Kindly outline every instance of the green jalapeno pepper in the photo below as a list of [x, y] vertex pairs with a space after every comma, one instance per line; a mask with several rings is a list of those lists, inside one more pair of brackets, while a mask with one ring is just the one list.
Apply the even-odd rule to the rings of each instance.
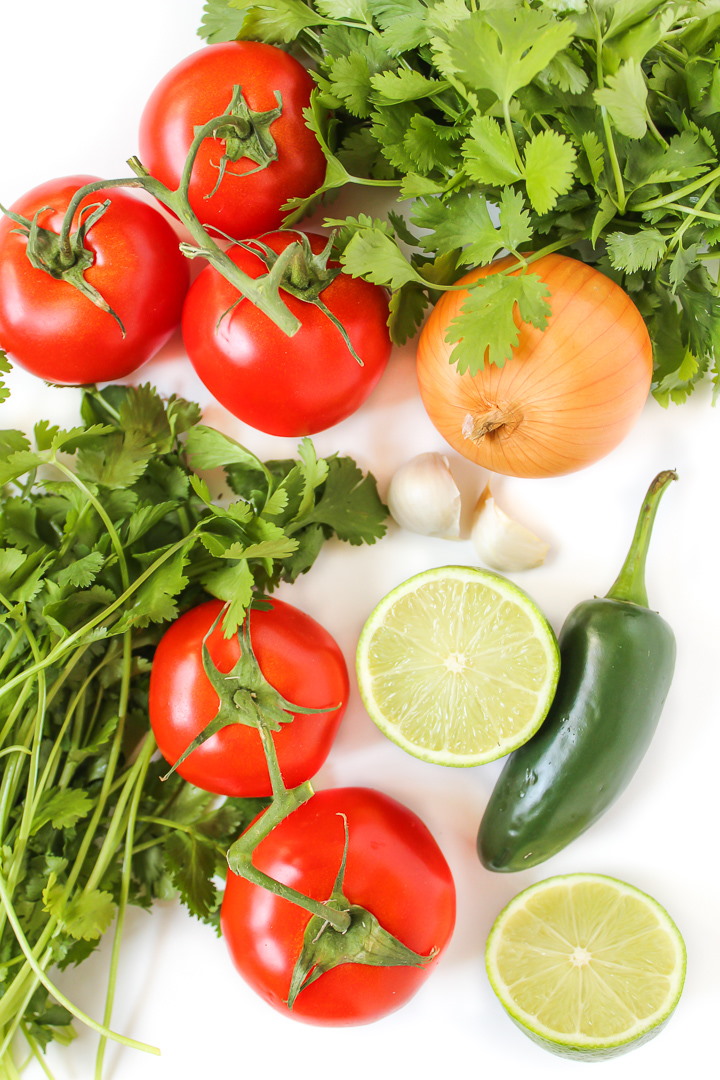
[[676, 653], [673, 631], [660, 615], [649, 608], [645, 586], [645, 563], [654, 519], [661, 496], [677, 473], [665, 470], [651, 484], [640, 513], [631, 546], [619, 576], [606, 596], [579, 603], [570, 613], [560, 633], [561, 671], [556, 696], [546, 719], [536, 735], [510, 755], [492, 793], [478, 833], [478, 853], [483, 864], [493, 871], [518, 871], [539, 864], [559, 851], [595, 822], [625, 789], [652, 740], [672, 678]]

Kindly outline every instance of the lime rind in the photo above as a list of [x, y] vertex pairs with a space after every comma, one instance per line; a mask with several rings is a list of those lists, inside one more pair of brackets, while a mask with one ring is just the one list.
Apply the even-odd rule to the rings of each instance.
[[[544, 720], [556, 689], [559, 672], [559, 651], [555, 634], [546, 618], [526, 593], [502, 575], [476, 567], [450, 566], [429, 569], [402, 582], [382, 599], [368, 618], [358, 641], [357, 666], [359, 690], [367, 711], [381, 732], [407, 752], [430, 763], [460, 767], [478, 766], [506, 755], [529, 739]], [[463, 661], [462, 680], [448, 678], [447, 667], [459, 656]]]
[[[663, 906], [648, 894], [631, 885], [606, 875], [573, 873], [549, 878], [529, 887], [510, 901], [497, 917], [488, 937], [486, 947], [486, 967], [491, 986], [506, 1012], [520, 1030], [539, 1045], [559, 1056], [580, 1060], [603, 1060], [618, 1056], [642, 1045], [657, 1035], [667, 1023], [680, 1000], [685, 980], [687, 961], [685, 944], [679, 929]], [[498, 967], [497, 955], [509, 921], [518, 913], [527, 910], [528, 902], [538, 895], [558, 886], [571, 888], [586, 883], [610, 886], [621, 897], [632, 898], [656, 918], [655, 930], [663, 933], [673, 957], [672, 970], [667, 979], [667, 989], [661, 1005], [620, 1032], [605, 1036], [590, 1036], [578, 1031], [561, 1033], [542, 1023], [537, 1016], [519, 1006]], [[546, 994], [553, 993], [548, 984]]]

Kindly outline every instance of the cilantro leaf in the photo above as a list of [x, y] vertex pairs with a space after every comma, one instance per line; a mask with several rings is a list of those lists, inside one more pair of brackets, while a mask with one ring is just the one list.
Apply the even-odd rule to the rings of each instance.
[[386, 285], [395, 291], [411, 280], [423, 283], [416, 270], [385, 231], [374, 227], [360, 230], [352, 237], [342, 254], [341, 261], [347, 272], [352, 276], [361, 277], [380, 285]]
[[337, 20], [346, 19], [370, 24], [370, 10], [368, 0], [314, 0], [315, 6], [326, 17]]
[[0, 460], [0, 487], [35, 469], [47, 462], [49, 456], [47, 452], [36, 452], [29, 450], [13, 450], [4, 460]]
[[80, 820], [89, 814], [93, 806], [93, 801], [86, 791], [69, 788], [46, 792], [40, 800], [32, 822], [31, 834], [35, 834], [48, 823], [56, 830], [72, 828]]
[[67, 585], [77, 588], [84, 588], [91, 584], [95, 579], [105, 562], [105, 556], [99, 551], [94, 551], [74, 561], [58, 573], [56, 580], [61, 587]]
[[590, 171], [593, 182], [597, 184], [601, 177], [604, 168], [605, 156], [604, 148], [597, 134], [592, 130], [584, 131], [581, 138], [582, 146]]
[[115, 915], [116, 907], [112, 894], [104, 890], [96, 889], [77, 891], [68, 901], [64, 897], [64, 886], [51, 875], [48, 885], [43, 890], [42, 897], [45, 910], [56, 918], [65, 932], [77, 940], [93, 941], [98, 939], [109, 927]]
[[323, 223], [325, 227], [333, 230], [334, 242], [333, 246], [334, 254], [339, 255], [343, 252], [352, 238], [359, 232], [374, 229], [386, 233], [391, 239], [393, 235], [393, 228], [389, 221], [372, 217], [364, 212], [354, 216], [350, 215], [342, 219], [326, 218]]
[[403, 147], [409, 159], [413, 161], [416, 169], [421, 174], [427, 174], [437, 170], [453, 171], [457, 151], [453, 144], [456, 137], [454, 130], [446, 125], [438, 124], [429, 117], [416, 114], [411, 117], [408, 128], [403, 139]]
[[5, 400], [6, 400], [10, 393], [2, 377], [3, 374], [7, 374], [11, 372], [12, 366], [9, 361], [5, 352], [0, 348], [0, 403]]
[[530, 215], [527, 209], [521, 192], [511, 188], [505, 188], [501, 195], [499, 203], [499, 238], [507, 249], [512, 252], [516, 252], [531, 240], [532, 230]]
[[393, 293], [390, 299], [390, 307], [389, 326], [391, 337], [394, 343], [402, 345], [412, 338], [422, 323], [429, 300], [423, 287], [413, 282], [408, 282]]
[[32, 452], [30, 448], [30, 443], [27, 436], [24, 432], [14, 429], [7, 429], [0, 431], [0, 460], [5, 459], [11, 455], [20, 452]]
[[371, 118], [371, 132], [380, 145], [383, 155], [392, 166], [404, 172], [416, 172], [416, 164], [413, 158], [408, 152], [405, 145], [405, 137], [414, 116], [423, 114], [418, 105], [412, 102], [400, 102], [389, 108], [378, 108], [373, 111]]
[[481, 283], [469, 291], [457, 317], [451, 322], [445, 340], [456, 345], [450, 357], [460, 373], [476, 374], [488, 363], [502, 367], [519, 341], [520, 331], [515, 319], [516, 309], [520, 319], [542, 329], [550, 314], [548, 286], [534, 273], [508, 275], [499, 273], [484, 278]]
[[418, 48], [429, 41], [428, 13], [430, 9], [420, 0], [367, 0], [374, 19], [383, 32], [383, 40], [388, 51], [396, 55]]
[[384, 535], [386, 530], [383, 520], [387, 512], [378, 494], [374, 477], [369, 473], [364, 475], [352, 458], [345, 457], [329, 458], [328, 474], [318, 499], [314, 506], [302, 516], [301, 524], [319, 523], [329, 527], [339, 539], [357, 545], [364, 543], [371, 544]]
[[234, 40], [241, 35], [245, 18], [245, 12], [230, 6], [227, 0], [205, 0], [201, 25], [198, 32], [209, 44]]
[[234, 465], [238, 465], [256, 471], [267, 471], [262, 463], [255, 455], [229, 436], [203, 424], [197, 424], [188, 432], [186, 440], [186, 449], [192, 468], [208, 470]]
[[515, 93], [534, 79], [573, 39], [573, 25], [568, 21], [556, 20], [550, 12], [525, 8], [521, 10], [495, 9], [473, 12], [449, 32], [446, 42], [439, 43], [438, 49], [450, 62], [460, 77], [470, 89], [491, 91], [501, 103], [508, 103]]
[[487, 200], [477, 192], [460, 192], [443, 201], [438, 199], [428, 200], [415, 206], [412, 213], [412, 219], [419, 228], [430, 230], [430, 235], [422, 238], [421, 243], [426, 250], [437, 250], [441, 255], [457, 249], [463, 249], [459, 261], [466, 265], [484, 265], [490, 262], [505, 244], [491, 216]]
[[510, 184], [521, 178], [522, 174], [516, 159], [513, 145], [508, 135], [493, 117], [476, 114], [472, 117], [469, 127], [469, 134], [462, 146], [462, 152], [465, 168], [469, 176], [481, 184], [493, 186]]
[[252, 601], [255, 582], [253, 573], [245, 559], [234, 562], [230, 562], [218, 569], [214, 568], [203, 575], [202, 582], [208, 593], [228, 604], [222, 623], [224, 636], [229, 638], [234, 635], [241, 624]]
[[578, 95], [583, 93], [589, 85], [589, 78], [582, 66], [582, 58], [576, 51], [568, 49], [564, 52], [558, 53], [550, 62], [541, 74], [551, 83], [556, 85], [565, 92]]
[[556, 131], [548, 130], [535, 135], [527, 144], [524, 153], [525, 178], [528, 197], [534, 209], [540, 214], [546, 213], [554, 207], [559, 196], [571, 191], [574, 181], [574, 168], [576, 160], [576, 151], [570, 142]]
[[594, 98], [598, 104], [606, 109], [617, 131], [633, 139], [641, 139], [647, 131], [647, 101], [648, 89], [644, 74], [640, 65], [636, 60], [631, 59], [621, 64], [616, 74], [607, 76], [607, 86], [594, 90]]
[[[182, 548], [162, 563], [161, 572], [150, 574], [135, 592], [131, 603], [125, 616], [115, 624], [115, 632], [123, 631], [129, 626], [144, 627], [151, 623], [162, 623], [171, 621], [178, 616], [178, 598], [188, 584], [188, 579], [185, 574], [186, 552]], [[189, 539], [188, 546], [193, 541]]]
[[244, 13], [244, 19], [240, 33], [243, 38], [258, 39], [279, 45], [292, 43], [303, 30], [324, 22], [323, 17], [314, 12], [311, 7], [299, 0], [229, 0], [230, 5]]
[[665, 253], [667, 243], [664, 236], [656, 229], [647, 229], [637, 233], [613, 232], [606, 237], [608, 255], [613, 268], [630, 273], [642, 269], [648, 270], [654, 268]]
[[420, 72], [413, 69], [400, 69], [396, 70], [387, 70], [371, 77], [371, 82], [374, 103], [381, 105], [388, 105], [430, 97], [447, 88], [449, 84], [442, 80], [428, 78]]

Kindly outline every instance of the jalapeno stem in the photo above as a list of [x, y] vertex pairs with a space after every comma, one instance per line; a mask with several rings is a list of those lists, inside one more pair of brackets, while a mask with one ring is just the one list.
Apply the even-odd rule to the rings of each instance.
[[678, 478], [677, 473], [673, 470], [665, 470], [656, 476], [649, 487], [639, 514], [635, 530], [627, 556], [618, 576], [605, 598], [633, 603], [648, 608], [648, 600], [645, 581], [645, 565], [654, 522], [660, 499], [670, 483]]

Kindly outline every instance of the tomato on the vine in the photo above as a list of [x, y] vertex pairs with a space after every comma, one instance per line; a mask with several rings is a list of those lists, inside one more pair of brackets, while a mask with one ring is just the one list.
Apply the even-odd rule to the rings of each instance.
[[[323, 431], [351, 415], [365, 401], [385, 369], [392, 349], [387, 323], [389, 301], [384, 289], [367, 281], [339, 272], [319, 294], [319, 299], [343, 326], [357, 356], [353, 356], [339, 329], [321, 307], [283, 291], [281, 295], [302, 326], [292, 338], [285, 334], [261, 311], [238, 293], [213, 267], [206, 267], [190, 287], [182, 317], [183, 336], [188, 356], [207, 389], [232, 414], [257, 429], [273, 435], [298, 436]], [[306, 235], [312, 254], [320, 254], [328, 243], [326, 236], [283, 229], [255, 240], [279, 254]], [[267, 272], [266, 261], [245, 246], [235, 246], [228, 251], [231, 258], [245, 273], [255, 278]]]
[[[293, 787], [311, 778], [320, 768], [328, 754], [348, 700], [349, 680], [344, 656], [332, 636], [316, 620], [288, 603], [272, 598], [270, 609], [252, 609], [249, 618], [252, 651], [267, 682], [294, 706], [328, 711], [293, 714], [272, 736], [285, 786]], [[169, 764], [174, 764], [190, 744], [215, 717], [219, 708], [219, 697], [204, 669], [202, 650], [205, 639], [211, 659], [222, 673], [230, 672], [242, 652], [238, 637], [225, 638], [219, 625], [212, 629], [222, 609], [222, 602], [211, 599], [182, 614], [168, 629], [155, 650], [150, 679], [149, 718], [159, 749]], [[257, 728], [234, 722], [220, 729], [190, 753], [177, 770], [184, 778], [200, 788], [223, 795], [251, 797], [271, 795], [272, 789], [260, 735]]]
[[166, 74], [150, 96], [141, 119], [139, 141], [141, 161], [153, 176], [171, 188], [177, 188], [197, 129], [217, 117], [229, 114], [235, 86], [241, 87], [243, 137], [229, 130], [200, 144], [189, 186], [189, 202], [201, 222], [238, 240], [280, 226], [283, 215], [281, 208], [290, 198], [310, 196], [323, 182], [327, 164], [315, 134], [306, 126], [303, 111], [309, 104], [314, 82], [307, 70], [293, 56], [274, 46], [256, 41], [233, 41], [206, 46], [183, 60]]
[[[89, 265], [82, 276], [115, 314], [103, 309], [66, 280], [60, 280], [28, 259], [28, 238], [10, 216], [0, 218], [0, 346], [22, 367], [50, 382], [78, 385], [123, 379], [151, 357], [165, 344], [178, 325], [189, 282], [189, 270], [173, 228], [162, 214], [131, 191], [115, 187], [86, 195], [73, 219], [73, 230], [107, 199], [111, 204], [88, 229], [84, 239]], [[27, 192], [9, 208], [13, 214], [59, 235], [66, 209], [76, 192], [87, 184], [99, 182], [97, 177], [80, 175], [51, 180]]]
[[431, 832], [413, 811], [379, 791], [357, 787], [321, 790], [272, 829], [254, 850], [252, 865], [269, 876], [319, 901], [328, 901], [342, 862], [347, 827], [347, 858], [342, 891], [350, 902], [366, 909], [378, 919], [383, 928], [415, 952], [430, 959], [420, 966], [373, 966], [362, 963], [345, 963], [326, 971], [300, 991], [290, 1011], [287, 1006], [290, 984], [310, 915], [299, 906], [229, 871], [221, 911], [221, 929], [235, 966], [252, 988], [274, 1008], [305, 1022], [323, 1025], [364, 1024], [378, 1019], [406, 1004], [427, 978], [452, 935], [455, 918], [455, 889], [451, 870]]

